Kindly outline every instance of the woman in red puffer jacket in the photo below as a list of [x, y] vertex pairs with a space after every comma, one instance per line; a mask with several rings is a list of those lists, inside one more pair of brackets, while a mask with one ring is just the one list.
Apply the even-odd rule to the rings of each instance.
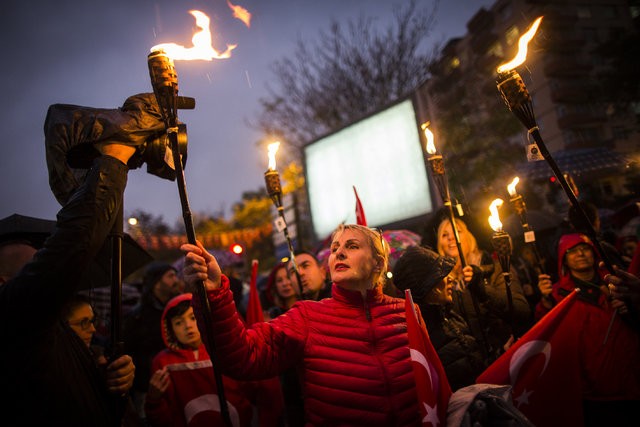
[[[269, 322], [256, 324], [249, 328], [245, 327], [236, 310], [226, 277], [222, 276], [216, 261], [201, 245], [183, 245], [186, 254], [185, 280], [191, 285], [204, 280], [208, 295], [215, 331], [221, 331], [215, 337], [222, 368], [228, 375], [240, 379], [266, 378], [296, 367], [302, 371], [306, 425], [336, 426], [411, 426], [420, 424], [415, 382], [409, 352], [404, 300], [382, 294], [382, 285], [387, 268], [389, 248], [379, 232], [357, 225], [346, 225], [338, 228], [333, 237], [329, 266], [333, 283], [332, 298], [316, 301], [300, 301], [284, 314]], [[418, 321], [424, 326], [421, 316]]]

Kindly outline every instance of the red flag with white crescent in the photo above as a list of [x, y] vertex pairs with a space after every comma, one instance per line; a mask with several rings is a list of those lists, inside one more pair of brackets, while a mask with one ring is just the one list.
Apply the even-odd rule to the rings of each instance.
[[580, 323], [576, 324], [575, 316], [580, 311], [572, 310], [577, 300], [577, 292], [574, 292], [563, 300], [478, 377], [476, 383], [512, 385], [514, 405], [536, 425], [553, 426], [583, 426], [582, 391], [580, 369], [579, 339]]
[[405, 290], [405, 308], [407, 323], [407, 330], [409, 341], [409, 347], [415, 379], [422, 426], [445, 426], [448, 403], [452, 393], [442, 364], [429, 338], [428, 333], [424, 325], [420, 324], [412, 298], [410, 290]]
[[246, 314], [246, 324], [249, 326], [255, 323], [264, 321], [264, 316], [260, 301], [257, 285], [258, 260], [253, 259], [252, 262], [252, 268], [250, 284], [249, 297]]
[[360, 200], [355, 186], [353, 186], [356, 202], [355, 210], [356, 220], [356, 224], [360, 225], [367, 226], [367, 223], [364, 210], [362, 204]]

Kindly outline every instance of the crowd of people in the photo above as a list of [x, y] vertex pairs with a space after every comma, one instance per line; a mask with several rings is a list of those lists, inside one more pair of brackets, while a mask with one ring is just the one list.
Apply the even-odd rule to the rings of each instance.
[[[574, 229], [558, 229], [557, 253], [532, 254], [532, 244], [522, 244], [508, 272], [479, 241], [463, 219], [443, 216], [425, 231], [424, 245], [408, 247], [390, 272], [389, 246], [380, 231], [361, 225], [339, 225], [332, 236], [327, 268], [309, 251], [299, 251], [294, 259], [269, 267], [263, 294], [265, 321], [247, 325], [242, 279], [224, 274], [216, 259], [200, 243], [183, 245], [183, 268], [157, 261], [146, 267], [139, 298], [122, 323], [124, 348], [112, 345], [96, 328], [96, 314], [90, 292], [81, 292], [81, 277], [117, 220], [134, 146], [113, 143], [96, 145], [100, 153], [86, 177], [59, 212], [55, 229], [44, 243], [36, 244], [26, 235], [6, 235], [0, 242], [0, 292], [1, 382], [9, 392], [1, 401], [4, 425], [131, 426], [199, 426], [203, 425], [272, 426], [328, 425], [407, 426], [421, 424], [403, 290], [410, 290], [418, 309], [418, 324], [426, 329], [453, 391], [475, 384], [477, 377], [577, 288], [580, 298], [595, 310], [589, 322], [579, 325], [585, 336], [611, 333], [625, 334], [631, 359], [638, 360], [640, 325], [640, 250], [606, 245], [606, 258], [615, 260], [614, 272], [606, 270], [601, 253], [576, 219]], [[640, 404], [640, 362], [611, 388], [602, 386], [603, 373], [596, 368], [612, 364], [594, 344], [587, 350], [600, 356], [586, 355], [583, 395], [587, 423], [599, 422], [615, 410], [619, 423], [635, 424], [634, 405]], [[192, 296], [198, 286], [205, 286], [207, 303]], [[204, 338], [204, 329], [212, 330], [213, 336]], [[208, 353], [215, 342], [215, 359]], [[598, 228], [598, 217], [590, 220]], [[558, 264], [549, 269], [552, 258]]]

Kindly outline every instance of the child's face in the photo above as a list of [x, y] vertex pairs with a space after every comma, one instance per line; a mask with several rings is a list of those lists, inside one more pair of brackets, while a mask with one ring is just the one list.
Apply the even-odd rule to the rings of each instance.
[[193, 308], [189, 306], [189, 309], [181, 315], [171, 318], [171, 325], [176, 338], [183, 346], [194, 349], [197, 349], [201, 343], [201, 336], [197, 326], [195, 316], [193, 312]]

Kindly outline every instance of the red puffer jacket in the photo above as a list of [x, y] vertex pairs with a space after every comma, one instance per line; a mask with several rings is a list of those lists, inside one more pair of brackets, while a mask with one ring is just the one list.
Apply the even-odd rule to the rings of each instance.
[[267, 378], [294, 366], [301, 368], [305, 397], [305, 416], [307, 425], [346, 426], [399, 426], [420, 425], [418, 404], [408, 345], [404, 300], [388, 297], [379, 289], [368, 291], [365, 301], [359, 292], [348, 291], [333, 284], [332, 298], [319, 301], [304, 301], [296, 303], [288, 312], [267, 323], [257, 323], [251, 328], [245, 328], [236, 311], [228, 280], [223, 275], [222, 288], [208, 293], [216, 336], [216, 346], [222, 368], [231, 376], [241, 379]]

